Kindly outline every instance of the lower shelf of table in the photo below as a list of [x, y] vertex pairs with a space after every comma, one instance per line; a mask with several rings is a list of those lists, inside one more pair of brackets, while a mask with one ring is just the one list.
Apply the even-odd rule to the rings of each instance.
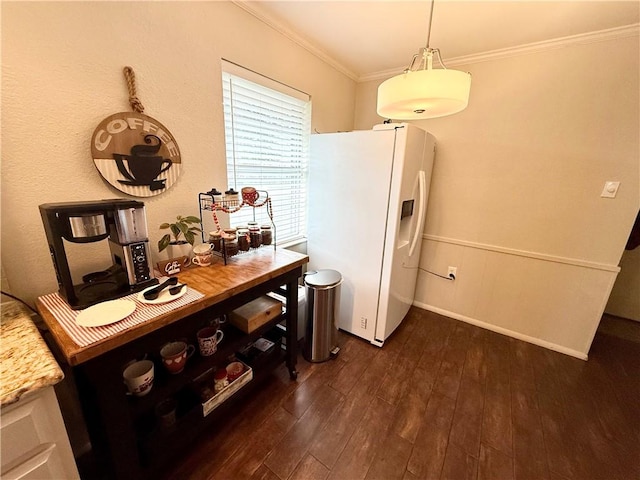
[[[212, 409], [204, 407], [196, 384], [191, 388], [185, 389], [174, 397], [178, 402], [175, 424], [168, 427], [163, 427], [154, 419], [148, 418], [146, 424], [142, 423], [138, 425], [140, 454], [143, 466], [156, 469], [180, 451], [180, 445], [187, 446], [196, 437], [215, 425], [216, 421], [238, 408], [238, 402], [247, 397], [264, 380], [269, 376], [274, 369], [284, 362], [286, 354], [278, 343], [277, 348], [266, 357], [261, 358], [259, 365], [253, 365], [242, 382], [240, 377], [226, 388], [232, 387], [235, 382], [239, 382], [227, 396]], [[209, 411], [205, 416], [205, 410]]]
[[[192, 380], [205, 374], [228, 357], [233, 355], [249, 342], [253, 341], [262, 336], [274, 338], [285, 335], [286, 331], [279, 328], [278, 323], [283, 318], [280, 316], [257, 329], [250, 334], [242, 332], [228, 323], [223, 326], [224, 338], [215, 355], [210, 357], [202, 357], [196, 354], [188, 361], [184, 371], [176, 375], [170, 375], [164, 369], [160, 360], [153, 357], [156, 373], [153, 386], [149, 394], [143, 397], [128, 397], [129, 407], [135, 417], [153, 410], [156, 404], [186, 387]], [[122, 389], [124, 394], [126, 388], [123, 384]]]

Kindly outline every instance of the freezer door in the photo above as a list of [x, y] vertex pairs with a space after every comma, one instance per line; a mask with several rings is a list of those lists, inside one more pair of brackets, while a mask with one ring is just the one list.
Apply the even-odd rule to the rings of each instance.
[[401, 323], [413, 302], [417, 276], [434, 157], [435, 139], [432, 135], [416, 127], [409, 125], [403, 132], [399, 131], [393, 172], [387, 233], [388, 237], [385, 247], [381, 280], [381, 292], [389, 292], [380, 296], [375, 339], [374, 343], [381, 345]]
[[309, 180], [308, 241], [309, 269], [333, 269], [339, 271], [343, 278], [338, 315], [338, 327], [370, 341], [374, 339], [376, 322], [388, 211], [392, 164], [395, 140], [395, 130], [386, 130], [312, 135]]

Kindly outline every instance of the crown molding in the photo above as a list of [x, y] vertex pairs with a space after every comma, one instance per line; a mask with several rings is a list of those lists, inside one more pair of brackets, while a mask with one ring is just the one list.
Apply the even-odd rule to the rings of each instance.
[[[502, 49], [495, 50], [471, 55], [450, 58], [445, 60], [447, 67], [451, 67], [507, 58], [511, 57], [543, 52], [574, 45], [589, 44], [634, 36], [638, 36], [640, 32], [640, 23], [582, 34], [569, 36]], [[358, 77], [357, 82], [363, 82], [390, 78], [404, 71], [405, 67], [397, 67], [397, 68], [376, 72]]]
[[[543, 52], [574, 45], [583, 45], [640, 35], [640, 23], [630, 24], [630, 25], [569, 36], [475, 54], [450, 58], [446, 60], [447, 67], [452, 67], [502, 59], [506, 58]], [[270, 15], [255, 2], [250, 5], [243, 0], [231, 0], [231, 2], [264, 23], [296, 44], [305, 49], [341, 73], [358, 83], [389, 78], [405, 70], [403, 66], [358, 76], [355, 72], [336, 60], [327, 53], [304, 38], [298, 33], [283, 24], [277, 19]]]
[[241, 0], [231, 0], [231, 2], [253, 16], [278, 32], [301, 47], [305, 49], [344, 75], [357, 82], [359, 81], [359, 76], [354, 72], [333, 58], [323, 50], [314, 45], [305, 39], [300, 34], [285, 26], [279, 21], [272, 16], [268, 14], [261, 8], [255, 4], [250, 5]]

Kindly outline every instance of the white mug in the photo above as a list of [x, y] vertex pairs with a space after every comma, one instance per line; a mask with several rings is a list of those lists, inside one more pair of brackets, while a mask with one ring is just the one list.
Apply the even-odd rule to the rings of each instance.
[[193, 247], [194, 259], [193, 257], [192, 262], [200, 266], [209, 266], [212, 261], [212, 253], [213, 245], [208, 243], [203, 243]]
[[136, 396], [143, 396], [149, 393], [152, 387], [154, 378], [154, 363], [150, 360], [140, 360], [132, 363], [126, 367], [123, 373], [124, 381], [130, 393]]
[[217, 344], [220, 343], [224, 336], [224, 332], [212, 326], [203, 328], [197, 332], [197, 336], [200, 353], [203, 356], [210, 356], [217, 352]]
[[210, 266], [212, 261], [212, 257], [211, 253], [206, 255], [197, 255], [192, 259], [192, 263], [196, 264], [197, 265], [205, 267], [206, 266]]
[[208, 243], [205, 243], [194, 246], [192, 250], [195, 255], [205, 255], [210, 254], [212, 249], [212, 245]]

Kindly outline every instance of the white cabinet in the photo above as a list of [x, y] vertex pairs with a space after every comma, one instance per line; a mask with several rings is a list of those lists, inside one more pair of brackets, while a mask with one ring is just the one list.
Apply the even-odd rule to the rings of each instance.
[[53, 387], [49, 386], [24, 397], [18, 402], [2, 408], [0, 418], [0, 455], [1, 460], [0, 475], [3, 480], [24, 479], [80, 479], [67, 435], [63, 420]]

